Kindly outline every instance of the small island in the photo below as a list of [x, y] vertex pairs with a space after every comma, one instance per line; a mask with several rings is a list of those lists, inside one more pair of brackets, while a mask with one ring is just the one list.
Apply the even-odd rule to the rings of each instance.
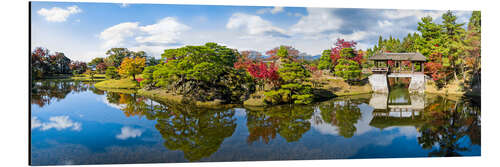
[[[326, 100], [340, 96], [389, 91], [390, 78], [411, 78], [409, 82], [410, 92], [424, 93], [433, 93], [447, 95], [457, 95], [480, 96], [480, 52], [478, 52], [478, 29], [473, 15], [469, 24], [469, 31], [465, 34], [443, 34], [439, 37], [429, 36], [434, 30], [425, 28], [438, 25], [429, 17], [424, 17], [419, 25], [420, 34], [410, 34], [401, 41], [391, 37], [387, 39], [379, 38], [378, 44], [366, 50], [356, 49], [357, 42], [337, 38], [332, 48], [326, 50], [315, 58], [305, 55], [294, 47], [282, 45], [269, 50], [263, 54], [254, 50], [241, 51], [211, 42], [198, 46], [185, 46], [173, 49], [166, 49], [159, 59], [148, 55], [143, 51], [132, 51], [126, 48], [111, 48], [106, 53], [107, 57], [98, 57], [89, 62], [72, 61], [59, 51], [51, 56], [46, 48], [36, 48], [32, 53], [32, 79], [55, 78], [62, 78], [95, 83], [96, 88], [109, 91], [132, 91], [147, 97], [163, 101], [193, 104], [202, 107], [217, 107], [229, 105], [240, 105], [256, 107], [285, 104], [306, 104]], [[437, 39], [443, 38], [452, 39], [453, 35], [463, 35], [466, 40], [457, 46], [446, 43], [436, 43]], [[453, 13], [449, 12], [442, 17], [452, 17]], [[54, 60], [45, 64], [47, 60]]]

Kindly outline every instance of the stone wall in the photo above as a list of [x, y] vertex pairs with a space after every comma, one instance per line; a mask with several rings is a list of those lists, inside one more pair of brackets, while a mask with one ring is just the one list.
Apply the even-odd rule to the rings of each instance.
[[372, 90], [373, 92], [378, 93], [387, 93], [389, 92], [387, 78], [386, 74], [371, 74], [373, 75], [369, 76], [369, 83], [371, 84]]
[[425, 75], [423, 74], [413, 74], [411, 78], [411, 81], [408, 89], [410, 93], [424, 93], [425, 89], [426, 82], [425, 81]]

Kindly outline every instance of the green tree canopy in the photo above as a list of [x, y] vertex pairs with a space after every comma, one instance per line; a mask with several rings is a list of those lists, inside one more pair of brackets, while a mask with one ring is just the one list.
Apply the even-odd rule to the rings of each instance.
[[280, 66], [278, 70], [279, 75], [281, 78], [281, 87], [277, 90], [273, 90], [265, 93], [266, 97], [265, 101], [272, 103], [285, 103], [306, 104], [311, 103], [313, 99], [313, 95], [311, 91], [311, 86], [303, 84], [310, 77], [310, 73], [300, 62], [296, 61], [292, 57], [288, 55], [288, 50], [285, 46], [281, 46], [276, 55], [280, 58]]
[[331, 70], [332, 66], [333, 66], [332, 63], [331, 54], [331, 50], [324, 50], [322, 53], [322, 54], [319, 61], [318, 68], [322, 70]]
[[99, 64], [104, 62], [104, 58], [98, 57], [97, 57], [93, 59], [87, 64], [90, 66], [95, 66]]
[[112, 48], [107, 51], [106, 50], [106, 55], [108, 55], [108, 56], [105, 60], [105, 61], [108, 65], [117, 67], [118, 68], [120, 66], [123, 59], [132, 55], [132, 52], [130, 51], [126, 48]]
[[353, 81], [359, 79], [361, 75], [361, 68], [359, 64], [355, 61], [353, 59], [358, 56], [357, 55], [356, 51], [352, 48], [345, 48], [341, 50], [341, 57], [338, 61], [337, 59], [337, 64], [335, 67], [335, 75], [341, 77], [345, 80], [349, 81]]
[[244, 99], [254, 91], [255, 87], [249, 75], [244, 71], [234, 69], [233, 66], [239, 56], [237, 50], [218, 45], [215, 43], [206, 43], [205, 45], [199, 46], [187, 46], [175, 49], [166, 49], [162, 56], [166, 63], [160, 64], [153, 68], [148, 68], [144, 74], [147, 78], [144, 81], [149, 85], [166, 88], [170, 91], [180, 93], [186, 96], [202, 101], [208, 101], [218, 99], [228, 102], [236, 100]]

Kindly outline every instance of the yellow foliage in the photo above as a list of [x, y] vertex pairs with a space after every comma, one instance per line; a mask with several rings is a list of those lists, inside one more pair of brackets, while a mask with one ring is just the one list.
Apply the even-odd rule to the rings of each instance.
[[145, 58], [135, 57], [137, 58], [130, 58], [126, 57], [128, 58], [124, 58], [118, 70], [119, 74], [125, 76], [132, 76], [135, 80], [135, 75], [141, 74], [145, 66]]

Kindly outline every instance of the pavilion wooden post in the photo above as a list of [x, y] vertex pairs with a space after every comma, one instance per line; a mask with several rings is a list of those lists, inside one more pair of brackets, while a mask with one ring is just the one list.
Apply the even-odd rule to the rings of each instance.
[[411, 72], [414, 73], [414, 63], [416, 63], [412, 61], [411, 64]]
[[401, 69], [402, 63], [401, 61], [398, 61], [398, 67], [399, 65], [398, 69], [399, 67], [399, 73], [401, 73]]
[[421, 71], [423, 74], [424, 70], [424, 66], [425, 68], [424, 62], [420, 62], [421, 64]]

